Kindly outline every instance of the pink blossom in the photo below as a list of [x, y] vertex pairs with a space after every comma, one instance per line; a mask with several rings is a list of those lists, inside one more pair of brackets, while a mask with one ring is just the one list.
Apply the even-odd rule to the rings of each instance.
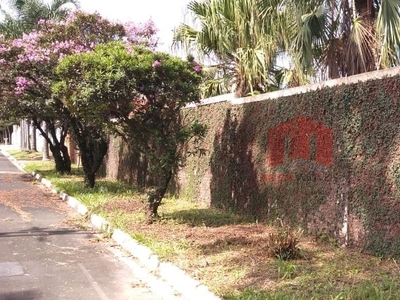
[[[37, 84], [42, 87], [50, 84], [43, 85], [47, 75], [47, 69], [51, 69], [57, 62], [66, 56], [75, 53], [90, 52], [95, 48], [98, 42], [96, 39], [86, 39], [85, 36], [75, 36], [72, 38], [62, 34], [56, 35], [51, 33], [62, 32], [62, 26], [67, 27], [72, 25], [77, 21], [79, 26], [82, 17], [85, 21], [85, 16], [89, 16], [92, 21], [92, 14], [87, 14], [80, 11], [76, 11], [68, 15], [67, 21], [63, 23], [40, 20], [38, 22], [40, 30], [25, 34], [20, 38], [14, 40], [9, 44], [0, 41], [0, 66], [8, 62], [8, 54], [12, 55], [13, 61], [21, 71], [16, 70], [17, 74], [24, 75], [23, 70], [32, 68], [39, 73], [42, 78], [35, 75], [35, 82], [29, 80], [23, 76], [16, 78], [14, 85], [14, 92], [18, 95], [22, 94], [33, 85]], [[134, 45], [141, 45], [154, 50], [158, 40], [154, 37], [157, 31], [152, 20], [142, 24], [129, 23], [124, 26], [125, 32], [125, 37], [118, 37], [124, 40], [129, 53], [134, 54]], [[100, 15], [97, 16], [99, 22], [93, 21], [93, 28], [89, 29], [95, 32], [100, 32], [102, 28]], [[152, 65], [154, 69], [161, 65], [161, 60], [157, 60]], [[143, 90], [144, 85], [137, 88]]]
[[82, 11], [78, 10], [75, 11], [72, 11], [68, 12], [67, 19], [66, 17], [65, 25], [68, 25], [74, 22], [72, 21], [75, 21], [77, 12], [78, 13], [82, 13]]
[[18, 77], [16, 82], [17, 86], [21, 87], [25, 87], [25, 88], [30, 85], [34, 84], [35, 83], [31, 80], [27, 80], [25, 77], [19, 76], [21, 77]]
[[199, 65], [195, 65], [197, 66], [194, 66], [194, 71], [197, 73], [201, 73], [202, 69], [203, 68]]
[[126, 34], [126, 41], [135, 44], [144, 45], [154, 51], [158, 43], [158, 37], [156, 37], [158, 30], [155, 26], [153, 20], [149, 20], [143, 24], [144, 23], [138, 23], [128, 22], [123, 24]]
[[31, 80], [29, 80], [24, 77], [20, 76], [19, 78], [18, 76], [16, 83], [15, 94], [19, 95], [23, 93], [28, 87], [34, 84], [35, 83]]
[[5, 52], [7, 52], [11, 50], [11, 47], [4, 45], [0, 45], [0, 53]]
[[157, 60], [155, 60], [152, 65], [153, 68], [156, 68], [160, 66], [161, 65], [161, 61]]

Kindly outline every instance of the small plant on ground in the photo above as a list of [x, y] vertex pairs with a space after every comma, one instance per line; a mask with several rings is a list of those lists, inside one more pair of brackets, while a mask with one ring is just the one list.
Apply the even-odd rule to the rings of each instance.
[[328, 232], [323, 230], [323, 231], [318, 232], [315, 236], [315, 241], [321, 243], [325, 244], [329, 244], [335, 247], [339, 247], [339, 242], [335, 237], [334, 239], [333, 235]]
[[300, 253], [300, 249], [298, 248], [298, 244], [303, 231], [299, 230], [294, 230], [288, 226], [280, 226], [276, 232], [269, 233], [267, 245], [266, 244], [267, 248], [270, 255], [275, 257], [281, 260], [288, 260], [298, 258]]

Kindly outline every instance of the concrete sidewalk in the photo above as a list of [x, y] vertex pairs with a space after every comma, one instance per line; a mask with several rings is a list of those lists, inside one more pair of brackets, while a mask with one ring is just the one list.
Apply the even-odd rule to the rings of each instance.
[[[93, 214], [89, 216], [92, 224], [96, 229], [108, 232], [116, 243], [125, 251], [133, 256], [135, 263], [125, 261], [131, 266], [131, 270], [135, 276], [147, 284], [154, 293], [165, 295], [169, 295], [173, 294], [173, 297], [181, 299], [193, 300], [197, 299], [206, 300], [214, 300], [221, 299], [209, 291], [209, 289], [198, 281], [193, 279], [180, 269], [169, 263], [159, 261], [157, 256], [148, 248], [140, 244], [128, 234], [116, 228], [114, 228], [102, 217]], [[60, 198], [82, 215], [86, 215], [89, 210], [79, 200], [64, 193], [60, 193]], [[48, 188], [52, 189], [53, 193], [57, 192], [52, 187], [51, 182], [44, 178], [39, 174], [30, 174]], [[4, 154], [8, 155], [7, 150], [16, 149], [11, 146], [6, 147], [0, 146]], [[19, 162], [14, 159], [10, 156], [7, 156], [17, 165], [21, 167]], [[166, 296], [161, 299], [173, 299]], [[173, 293], [174, 290], [178, 293]]]
[[16, 145], [12, 145], [8, 144], [9, 145], [1, 144], [0, 145], [0, 150], [8, 152], [6, 151], [19, 150], [20, 150], [20, 147]]

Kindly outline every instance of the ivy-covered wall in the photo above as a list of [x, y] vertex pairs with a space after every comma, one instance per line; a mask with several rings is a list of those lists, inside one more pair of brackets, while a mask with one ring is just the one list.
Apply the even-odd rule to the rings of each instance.
[[[257, 101], [225, 101], [186, 109], [182, 112], [187, 120], [197, 119], [209, 129], [201, 147], [207, 150], [205, 155], [188, 157], [184, 168], [180, 169], [176, 179], [177, 192], [183, 197], [208, 203], [212, 206], [247, 214], [264, 221], [274, 221], [279, 218], [289, 223], [301, 225], [311, 232], [330, 234], [349, 244], [360, 244], [378, 255], [400, 255], [400, 74], [400, 69], [395, 69], [388, 77], [377, 79], [367, 79], [375, 76], [365, 75], [363, 81], [346, 84], [325, 84], [325, 88], [297, 93], [282, 93], [290, 96], [272, 97], [260, 95], [253, 98]], [[119, 171], [113, 176], [132, 180], [138, 176], [134, 165], [129, 165], [127, 153], [114, 144], [112, 151], [120, 155]]]
[[213, 206], [249, 214], [261, 220], [275, 220], [279, 218], [294, 224], [300, 224], [314, 233], [329, 233], [339, 238], [344, 242], [361, 244], [378, 254], [400, 255], [400, 76], [386, 78], [336, 86], [274, 99], [233, 105], [229, 101], [187, 109], [183, 113], [191, 118], [196, 118], [208, 126], [208, 133], [203, 145], [207, 152], [206, 156], [189, 158], [185, 168], [180, 171], [180, 196], [208, 202]]

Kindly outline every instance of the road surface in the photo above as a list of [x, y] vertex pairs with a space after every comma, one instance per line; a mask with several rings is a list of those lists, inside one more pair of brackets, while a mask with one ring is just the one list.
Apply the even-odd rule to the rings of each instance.
[[33, 299], [54, 300], [64, 299], [85, 300], [122, 300], [129, 299], [152, 300], [158, 299], [145, 284], [138, 279], [133, 277], [132, 273], [126, 265], [118, 260], [110, 250], [112, 246], [109, 242], [100, 238], [96, 233], [77, 226], [78, 215], [65, 204], [39, 184], [34, 182], [30, 176], [21, 172], [0, 153], [0, 300], [29, 300]]

